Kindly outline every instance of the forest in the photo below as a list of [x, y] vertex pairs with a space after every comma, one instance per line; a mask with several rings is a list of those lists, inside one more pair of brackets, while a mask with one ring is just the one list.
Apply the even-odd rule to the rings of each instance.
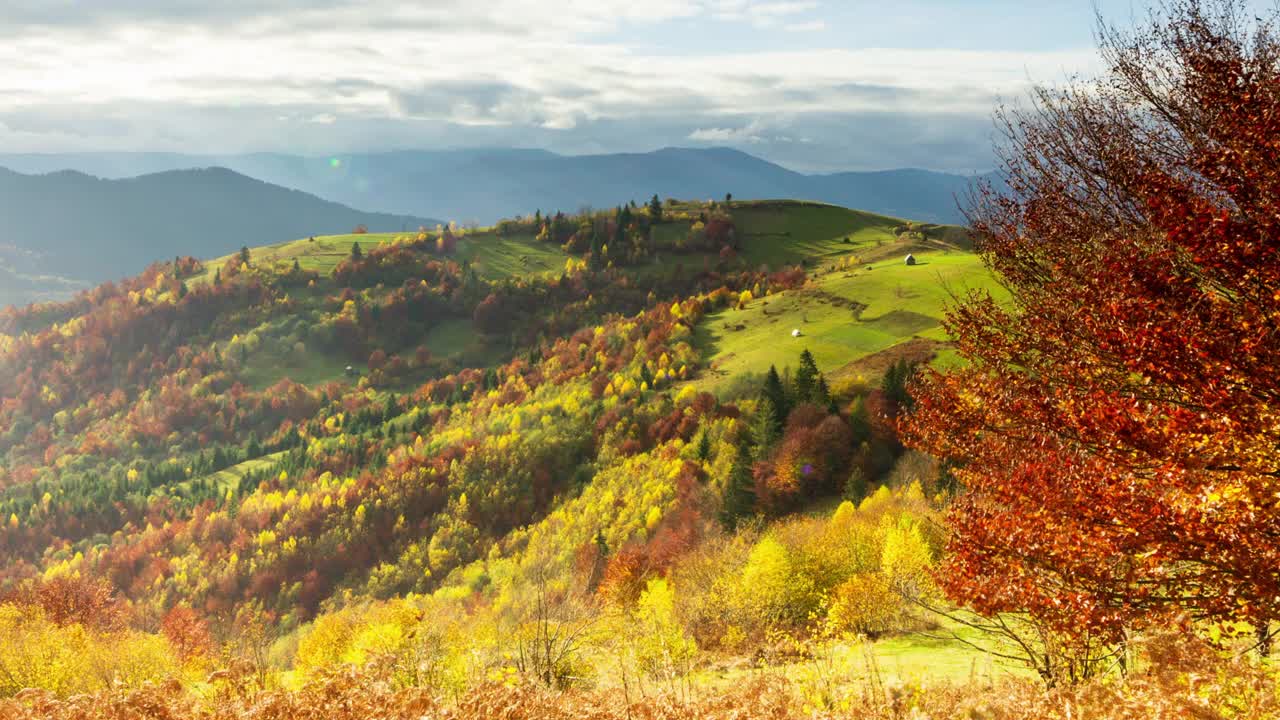
[[[483, 229], [444, 225], [396, 234], [311, 237], [212, 259], [178, 256], [65, 301], [0, 310], [0, 716], [13, 719], [592, 718], [1280, 718], [1272, 644], [1280, 614], [1280, 409], [1280, 141], [1280, 34], [1235, 4], [1173, 1], [1134, 31], [1101, 26], [1102, 77], [1038, 91], [1033, 106], [1000, 111], [1005, 185], [985, 185], [968, 200], [969, 229], [938, 227], [799, 202], [652, 199], [573, 213], [542, 210]], [[779, 338], [763, 351], [733, 338], [754, 322]], [[975, 259], [968, 287], [951, 288], [940, 273]], [[832, 360], [829, 347], [871, 338], [880, 344]]]

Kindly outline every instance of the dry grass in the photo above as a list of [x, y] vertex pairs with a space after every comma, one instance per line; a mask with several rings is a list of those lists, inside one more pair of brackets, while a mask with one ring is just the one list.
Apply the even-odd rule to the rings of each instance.
[[678, 698], [673, 696], [629, 697], [619, 690], [558, 692], [531, 685], [480, 687], [450, 702], [422, 689], [396, 689], [374, 669], [333, 673], [294, 691], [259, 689], [249, 668], [216, 673], [200, 692], [175, 683], [136, 690], [60, 699], [33, 690], [0, 703], [0, 717], [9, 720], [346, 720], [521, 720], [532, 718], [551, 720], [785, 720], [793, 718], [844, 718], [864, 720], [985, 720], [1058, 719], [1136, 720], [1149, 718], [1244, 719], [1280, 717], [1274, 673], [1251, 659], [1225, 659], [1209, 648], [1172, 635], [1151, 641], [1145, 651], [1148, 670], [1123, 682], [1113, 679], [1050, 692], [1031, 682], [1011, 681], [995, 685], [887, 686], [874, 678], [830, 711], [805, 706], [800, 688], [783, 678], [768, 675], [725, 691]]

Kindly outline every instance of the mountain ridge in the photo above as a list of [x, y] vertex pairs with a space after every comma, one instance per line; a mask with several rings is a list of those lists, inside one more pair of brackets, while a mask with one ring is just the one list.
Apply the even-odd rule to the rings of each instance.
[[103, 178], [84, 171], [66, 169], [43, 174], [28, 174], [0, 167], [0, 215], [7, 223], [0, 247], [0, 265], [12, 266], [13, 272], [33, 277], [48, 276], [60, 287], [34, 287], [25, 295], [5, 296], [5, 300], [46, 299], [50, 292], [66, 294], [67, 282], [96, 283], [134, 275], [154, 261], [181, 255], [207, 256], [227, 253], [244, 246], [257, 246], [310, 235], [348, 231], [361, 224], [373, 230], [400, 230], [439, 222], [428, 218], [364, 212], [293, 189], [282, 187], [221, 167], [173, 170], [120, 179]]
[[656, 193], [665, 197], [696, 198], [722, 197], [728, 192], [741, 199], [790, 198], [820, 201], [882, 214], [940, 223], [963, 222], [957, 201], [973, 180], [987, 175], [968, 176], [916, 168], [805, 174], [730, 147], [693, 148], [670, 146], [647, 152], [565, 155], [534, 148], [488, 148], [440, 150], [399, 150], [314, 156], [267, 153], [188, 155], [169, 153], [100, 153], [0, 155], [0, 164], [28, 171], [73, 167], [100, 176], [117, 178], [196, 165], [222, 165], [239, 173], [345, 204], [385, 213], [421, 215], [488, 224], [507, 217], [549, 211], [609, 206], [620, 198], [645, 199]]

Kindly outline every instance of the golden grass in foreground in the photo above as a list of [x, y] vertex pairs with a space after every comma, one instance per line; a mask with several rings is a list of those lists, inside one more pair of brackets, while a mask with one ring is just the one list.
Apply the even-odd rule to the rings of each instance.
[[800, 689], [784, 678], [767, 674], [733, 689], [713, 694], [637, 697], [620, 690], [554, 692], [530, 685], [480, 687], [458, 698], [438, 698], [425, 689], [396, 689], [374, 668], [331, 673], [294, 692], [256, 689], [252, 671], [244, 669], [216, 673], [203, 693], [188, 689], [176, 682], [133, 691], [79, 696], [60, 701], [45, 692], [29, 691], [0, 704], [0, 718], [11, 720], [414, 720], [525, 719], [570, 720], [726, 720], [811, 718], [1012, 720], [1016, 718], [1128, 720], [1143, 718], [1251, 719], [1280, 717], [1274, 673], [1250, 659], [1223, 660], [1215, 651], [1174, 635], [1152, 641], [1145, 650], [1151, 670], [1122, 682], [1113, 679], [1067, 689], [1047, 691], [1032, 682], [1012, 680], [992, 686], [885, 686], [873, 679], [834, 709], [824, 710], [804, 706]]

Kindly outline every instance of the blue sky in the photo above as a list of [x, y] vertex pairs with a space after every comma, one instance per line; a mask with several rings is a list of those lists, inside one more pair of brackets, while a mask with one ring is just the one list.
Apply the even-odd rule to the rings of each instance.
[[[909, 167], [975, 172], [991, 167], [991, 113], [998, 101], [1021, 98], [1030, 82], [1059, 82], [1069, 74], [1096, 71], [1091, 2], [984, 0], [501, 0], [437, 0], [409, 4], [395, 0], [123, 0], [0, 0], [0, 151], [152, 150], [194, 152], [278, 151], [320, 155], [334, 152], [481, 146], [537, 147], [568, 153], [643, 151], [665, 146], [733, 146], [803, 171]], [[1104, 13], [1123, 25], [1146, 12], [1142, 2], [1101, 0]]]
[[[637, 39], [624, 32], [607, 39], [635, 41], [672, 52], [714, 52], [746, 43], [767, 49], [791, 49], [819, 45], [829, 47], [859, 47], [946, 48], [976, 50], [998, 49], [1032, 51], [1073, 49], [1092, 46], [1093, 16], [1090, 1], [1053, 0], [1038, 2], [1003, 0], [904, 0], [900, 2], [879, 2], [864, 0], [841, 0], [815, 3], [788, 16], [786, 25], [809, 25], [808, 32], [782, 31], [779, 24], [763, 28], [750, 22], [721, 22], [709, 28], [701, 22], [673, 21], [663, 22], [647, 37]], [[1108, 16], [1127, 19], [1133, 8], [1127, 0], [1113, 0], [1101, 4]]]

